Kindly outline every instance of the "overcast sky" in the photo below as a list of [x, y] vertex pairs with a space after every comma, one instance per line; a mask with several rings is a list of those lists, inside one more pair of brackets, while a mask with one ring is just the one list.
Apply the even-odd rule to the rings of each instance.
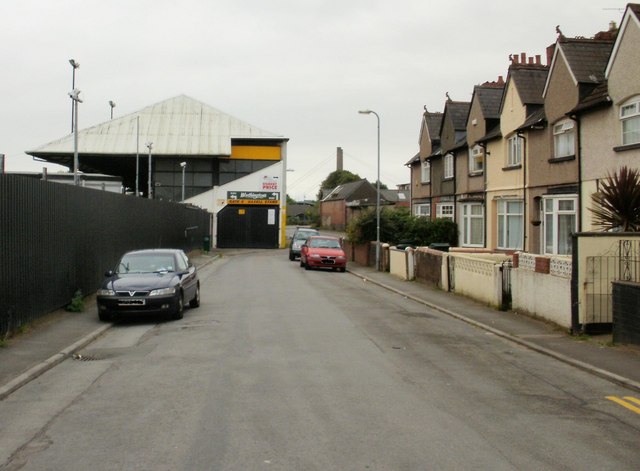
[[0, 51], [1, 69], [0, 152], [6, 154], [6, 171], [41, 170], [43, 165], [23, 153], [71, 133], [71, 57], [81, 64], [76, 73], [76, 87], [82, 91], [79, 118], [80, 130], [110, 119], [109, 99], [115, 101], [114, 117], [121, 116], [182, 93], [258, 127], [289, 138], [288, 155], [288, 193], [296, 199], [315, 198], [320, 182], [336, 167], [336, 147], [344, 149], [344, 168], [376, 182], [376, 116], [357, 114], [360, 109], [373, 109], [381, 118], [381, 181], [391, 188], [409, 181], [409, 170], [404, 164], [417, 152], [420, 121], [424, 105], [431, 111], [442, 111], [447, 91], [453, 100], [469, 101], [475, 85], [507, 74], [509, 53], [545, 54], [546, 47], [556, 41], [556, 24], [566, 36], [590, 36], [608, 27], [610, 21], [620, 22], [625, 4], [618, 0], [494, 0], [488, 3], [475, 0], [115, 0], [5, 0], [0, 3]]

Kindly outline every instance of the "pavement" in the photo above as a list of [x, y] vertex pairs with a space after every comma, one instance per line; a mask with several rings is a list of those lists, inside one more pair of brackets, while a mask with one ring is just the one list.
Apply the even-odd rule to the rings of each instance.
[[[636, 392], [640, 392], [640, 346], [612, 345], [611, 335], [571, 337], [568, 332], [546, 322], [510, 311], [499, 311], [465, 297], [437, 289], [417, 281], [406, 281], [384, 272], [379, 272], [352, 262], [347, 269], [349, 273], [390, 292], [410, 299], [462, 321], [538, 352], [554, 360], [563, 362]], [[85, 347], [109, 329], [113, 324], [100, 322], [96, 314], [95, 297], [86, 297], [85, 310], [79, 314], [59, 310], [31, 324], [27, 330], [9, 339], [0, 351], [0, 401]], [[199, 268], [214, 262], [224, 251], [190, 254], [193, 262]], [[283, 258], [289, 253], [283, 251]]]

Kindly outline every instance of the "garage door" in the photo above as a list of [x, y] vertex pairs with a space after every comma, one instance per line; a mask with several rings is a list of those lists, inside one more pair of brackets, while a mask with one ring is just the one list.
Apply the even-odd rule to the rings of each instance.
[[254, 206], [228, 205], [219, 212], [217, 218], [217, 246], [221, 248], [278, 248], [279, 218], [279, 206]]

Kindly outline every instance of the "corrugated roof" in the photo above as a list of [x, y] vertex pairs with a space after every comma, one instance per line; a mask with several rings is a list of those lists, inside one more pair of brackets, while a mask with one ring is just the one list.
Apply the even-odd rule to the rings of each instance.
[[[253, 126], [199, 101], [184, 95], [180, 95], [147, 107], [139, 111], [79, 131], [78, 144], [78, 153], [114, 155], [120, 154], [131, 155], [136, 153], [137, 127], [136, 121], [139, 116], [139, 137], [140, 153], [146, 153], [145, 142], [153, 142], [152, 151], [153, 155], [231, 155], [231, 138], [279, 139], [284, 140], [285, 138]], [[73, 135], [69, 135], [28, 152], [26, 154], [68, 154], [74, 152]]]

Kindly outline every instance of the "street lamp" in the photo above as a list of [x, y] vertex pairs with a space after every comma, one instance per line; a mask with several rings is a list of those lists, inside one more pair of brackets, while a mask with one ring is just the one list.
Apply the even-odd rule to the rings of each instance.
[[377, 120], [377, 172], [376, 195], [376, 270], [380, 270], [380, 117], [374, 110], [359, 110], [359, 114], [372, 114], [376, 116]]
[[152, 152], [153, 142], [150, 141], [145, 144], [148, 149], [148, 198], [152, 200], [152, 190], [151, 183], [152, 177], [151, 179], [152, 173]]
[[111, 110], [109, 111], [111, 111], [110, 115], [110, 119], [113, 119], [113, 109], [116, 105], [116, 103], [115, 102], [110, 100], [109, 103]]
[[184, 161], [180, 163], [180, 165], [182, 169], [182, 202], [184, 202], [185, 198], [185, 174], [187, 163], [188, 162]]
[[78, 172], [78, 103], [81, 103], [83, 101], [79, 98], [80, 90], [74, 89], [68, 94], [72, 100], [73, 117], [75, 117], [72, 130], [74, 135], [74, 158], [73, 163], [74, 181], [74, 185], [79, 185]]
[[[70, 59], [69, 62], [71, 65], [73, 69], [72, 76], [72, 90], [75, 90], [75, 73], [77, 68], [79, 68], [80, 64], [73, 59]], [[75, 117], [74, 106], [72, 102], [71, 126], [71, 130], [73, 133], [74, 129], [74, 125]]]

